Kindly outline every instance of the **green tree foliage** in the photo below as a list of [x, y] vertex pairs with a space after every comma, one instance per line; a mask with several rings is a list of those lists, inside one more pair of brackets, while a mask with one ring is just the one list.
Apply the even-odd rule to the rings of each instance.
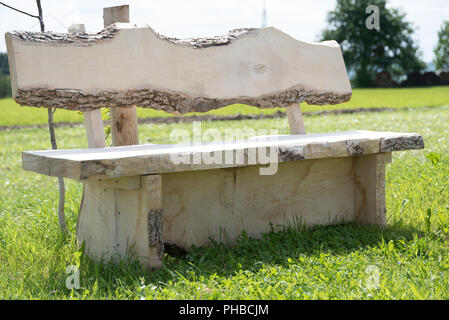
[[442, 69], [449, 70], [449, 21], [445, 21], [442, 26], [438, 34], [438, 42], [436, 47], [434, 51], [435, 55], [434, 63], [436, 69]]
[[10, 97], [11, 95], [11, 90], [10, 77], [7, 75], [1, 74], [0, 72], [0, 98]]
[[[372, 81], [376, 73], [383, 70], [387, 70], [395, 77], [411, 72], [418, 72], [425, 68], [425, 64], [420, 58], [418, 48], [413, 42], [412, 36], [414, 31], [412, 25], [404, 19], [406, 14], [397, 9], [386, 7], [387, 0], [338, 0], [335, 10], [329, 12], [327, 17], [328, 27], [323, 31], [321, 36], [322, 40], [335, 40], [341, 45], [347, 68], [355, 74], [353, 81], [356, 86], [364, 87], [372, 85]], [[365, 22], [370, 15], [366, 13], [366, 9], [370, 4], [379, 7], [379, 14], [380, 29], [368, 29]]]
[[8, 57], [6, 53], [0, 53], [0, 74], [8, 75], [10, 74], [9, 72]]

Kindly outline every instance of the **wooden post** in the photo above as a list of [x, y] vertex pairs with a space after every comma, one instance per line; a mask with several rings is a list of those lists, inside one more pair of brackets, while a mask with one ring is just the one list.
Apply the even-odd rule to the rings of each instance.
[[[113, 146], [137, 145], [138, 143], [137, 111], [135, 106], [132, 107], [124, 108], [119, 107], [117, 108], [111, 108], [110, 116], [111, 118], [111, 128], [112, 142]], [[124, 5], [122, 6], [108, 7], [103, 9], [104, 28], [116, 22], [130, 23], [129, 14], [129, 5]]]
[[287, 115], [291, 134], [306, 134], [303, 118], [301, 110], [300, 105], [298, 102], [287, 107], [286, 110]]
[[103, 127], [103, 122], [102, 115], [100, 109], [89, 111], [84, 113], [84, 121], [89, 148], [105, 148], [106, 146]]
[[385, 176], [386, 164], [391, 162], [391, 152], [387, 153], [381, 153], [354, 157], [353, 168], [353, 192], [355, 216], [356, 223], [364, 224], [374, 224], [383, 227], [387, 227], [385, 199]]
[[123, 5], [121, 6], [107, 7], [103, 9], [103, 13], [104, 27], [106, 27], [116, 22], [130, 23], [129, 12], [129, 5]]

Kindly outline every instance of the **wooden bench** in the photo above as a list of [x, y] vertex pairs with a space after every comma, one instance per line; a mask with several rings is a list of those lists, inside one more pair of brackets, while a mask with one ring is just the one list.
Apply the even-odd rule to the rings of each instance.
[[[250, 237], [259, 237], [273, 225], [304, 224], [308, 226], [353, 222], [386, 225], [385, 194], [385, 167], [391, 158], [391, 152], [424, 148], [422, 135], [405, 133], [358, 131], [306, 135], [299, 103], [306, 101], [310, 104], [333, 104], [349, 101], [351, 90], [339, 44], [333, 41], [315, 44], [298, 41], [274, 28], [234, 30], [222, 37], [182, 40], [163, 37], [148, 27], [129, 24], [113, 24], [97, 34], [73, 33], [66, 34], [22, 32], [7, 33], [6, 37], [14, 98], [20, 104], [41, 107], [54, 107], [85, 112], [89, 149], [23, 152], [23, 169], [46, 175], [74, 179], [85, 183], [77, 228], [77, 241], [84, 244], [92, 256], [99, 258], [136, 254], [149, 269], [161, 267], [164, 242], [177, 245], [188, 250], [192, 245], [205, 246], [211, 237], [219, 241], [234, 241], [244, 229]], [[138, 143], [135, 105], [179, 113], [208, 110], [236, 102], [245, 103], [264, 108], [285, 106], [292, 135], [273, 135], [232, 142], [165, 145], [122, 145]], [[99, 107], [110, 107], [114, 115], [112, 121], [114, 147], [105, 148]]]

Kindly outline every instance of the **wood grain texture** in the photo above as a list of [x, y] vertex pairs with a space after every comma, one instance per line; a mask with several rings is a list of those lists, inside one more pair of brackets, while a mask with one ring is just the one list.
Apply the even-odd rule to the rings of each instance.
[[354, 159], [353, 179], [354, 183], [354, 197], [355, 221], [361, 224], [374, 224], [383, 227], [387, 227], [385, 200], [385, 176], [386, 164], [391, 161], [391, 153], [385, 153], [383, 154], [378, 154], [356, 157]]
[[102, 148], [106, 147], [104, 132], [102, 115], [100, 109], [89, 111], [83, 113], [84, 117], [84, 122], [86, 133], [89, 148]]
[[217, 241], [234, 243], [244, 229], [250, 237], [259, 238], [270, 229], [270, 222], [277, 229], [281, 226], [300, 224], [308, 226], [337, 224], [354, 220], [352, 166], [352, 158], [340, 158], [298, 161], [280, 164], [277, 174], [272, 176], [259, 176], [259, 166], [252, 166], [191, 172], [168, 173], [162, 175], [163, 186], [164, 230], [165, 241], [189, 250], [191, 245], [201, 246], [208, 245], [210, 237]]
[[123, 5], [121, 6], [107, 7], [103, 9], [103, 17], [104, 27], [106, 27], [113, 24], [117, 22], [122, 22], [126, 23], [130, 21], [129, 12], [129, 5]]
[[286, 108], [286, 112], [289, 124], [289, 126], [291, 134], [306, 134], [304, 122], [300, 106], [300, 104], [294, 104], [292, 105], [291, 105]]
[[125, 108], [121, 107], [115, 107], [110, 110], [111, 125], [112, 145], [115, 146], [122, 146], [137, 145], [139, 144], [138, 135], [138, 129], [137, 112], [136, 107]]
[[239, 102], [264, 108], [281, 107], [305, 101], [310, 104], [334, 104], [348, 101], [351, 96], [351, 89], [340, 47], [336, 42], [310, 43], [299, 41], [274, 28], [232, 30], [228, 35], [210, 38], [181, 40], [164, 37], [156, 33], [150, 27], [123, 23], [117, 23], [96, 35], [17, 32], [7, 33], [8, 52], [17, 74], [13, 84], [15, 100], [20, 104], [41, 107], [49, 106], [82, 111], [103, 107], [127, 107], [140, 106], [181, 113], [196, 111], [201, 112]]
[[271, 229], [270, 223], [276, 229], [290, 225], [295, 226], [302, 225], [309, 226], [357, 222], [363, 224], [374, 224], [382, 227], [386, 225], [385, 202], [385, 166], [392, 154], [387, 153], [364, 156], [297, 161], [280, 164], [278, 174], [271, 176], [259, 176], [259, 166], [254, 166], [186, 172], [167, 173], [160, 175], [141, 177], [141, 188], [130, 190], [119, 189], [112, 183], [91, 183], [92, 189], [83, 203], [82, 210], [85, 221], [80, 222], [78, 233], [79, 244], [85, 241], [87, 251], [96, 258], [125, 257], [134, 253], [149, 270], [162, 266], [163, 242], [174, 244], [188, 251], [193, 246], [208, 246], [211, 237], [218, 242], [234, 243], [244, 230], [250, 237], [259, 238]]
[[[267, 163], [262, 161], [258, 154], [267, 151], [272, 152], [279, 163], [301, 160], [348, 157], [388, 152], [394, 145], [394, 151], [417, 149], [425, 148], [421, 135], [404, 133], [360, 131], [351, 131], [338, 133], [280, 136], [271, 136], [269, 140], [261, 137], [233, 143], [220, 143], [193, 145], [146, 145], [106, 148], [102, 149], [88, 149], [37, 151], [26, 151], [22, 153], [22, 161], [24, 169], [51, 176], [65, 177], [79, 180], [117, 178], [137, 175], [156, 174], [171, 172], [192, 171], [236, 167]], [[216, 152], [222, 156], [220, 164], [208, 159]], [[184, 155], [187, 163], [173, 161]], [[226, 155], [231, 155], [231, 159], [240, 161], [226, 162]], [[201, 159], [196, 164], [192, 159]]]
[[[112, 183], [105, 181], [101, 181], [89, 183], [89, 192], [85, 193], [81, 206], [80, 213], [83, 218], [79, 220], [77, 231], [77, 242], [79, 246], [84, 242], [87, 253], [95, 259], [107, 259], [135, 257], [148, 269], [161, 268], [163, 256], [161, 179], [160, 175], [137, 177], [141, 182], [141, 189], [126, 189], [118, 188]], [[126, 182], [118, 185], [127, 184]]]

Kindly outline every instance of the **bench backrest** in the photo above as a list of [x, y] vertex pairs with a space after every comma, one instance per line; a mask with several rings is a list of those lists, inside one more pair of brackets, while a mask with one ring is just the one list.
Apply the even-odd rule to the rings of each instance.
[[161, 36], [147, 26], [138, 26], [127, 23], [116, 23], [95, 34], [78, 33], [72, 34], [25, 32], [12, 32], [5, 34], [11, 70], [11, 78], [14, 99], [21, 105], [87, 111], [104, 107], [128, 107], [132, 106], [149, 107], [172, 112], [185, 113], [195, 111], [202, 112], [234, 103], [244, 103], [262, 108], [285, 107], [298, 102], [320, 105], [343, 103], [351, 98], [351, 89], [340, 47], [334, 40], [320, 43], [310, 43], [299, 41], [272, 27], [259, 29], [241, 29], [230, 31], [227, 35], [209, 38], [180, 40]]

